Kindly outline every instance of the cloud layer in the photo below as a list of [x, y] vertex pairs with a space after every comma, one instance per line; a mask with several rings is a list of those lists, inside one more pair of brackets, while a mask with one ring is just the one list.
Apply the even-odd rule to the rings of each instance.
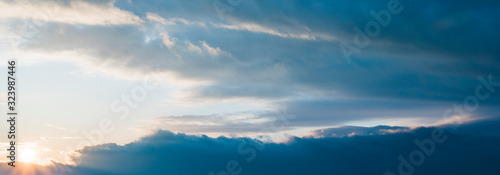
[[71, 174], [202, 174], [232, 172], [236, 174], [291, 174], [382, 174], [386, 173], [401, 174], [406, 173], [434, 175], [441, 174], [455, 174], [459, 175], [474, 174], [480, 174], [491, 175], [500, 173], [500, 169], [495, 164], [500, 157], [500, 153], [497, 148], [500, 143], [500, 120], [496, 119], [471, 123], [463, 125], [450, 125], [437, 127], [419, 128], [397, 132], [390, 132], [354, 135], [342, 137], [331, 137], [333, 132], [338, 134], [358, 132], [361, 130], [370, 131], [392, 130], [400, 127], [349, 128], [336, 129], [320, 138], [308, 137], [292, 137], [286, 143], [265, 143], [247, 138], [228, 138], [224, 137], [214, 138], [182, 134], [177, 134], [167, 131], [160, 131], [123, 146], [117, 145], [112, 143], [88, 147], [78, 151], [81, 155], [73, 158], [77, 166], [66, 166], [58, 164], [48, 167], [52, 171], [66, 171]]
[[[500, 81], [498, 62], [500, 55], [495, 46], [499, 45], [500, 37], [497, 32], [500, 27], [495, 21], [500, 15], [497, 1], [487, 1], [480, 3], [465, 1], [458, 3], [449, 0], [431, 1], [398, 1], [402, 8], [401, 13], [392, 15], [389, 25], [380, 29], [380, 34], [371, 38], [370, 44], [359, 53], [351, 56], [351, 63], [347, 61], [340, 47], [342, 43], [353, 44], [356, 33], [355, 26], [362, 29], [371, 21], [377, 21], [370, 13], [387, 9], [387, 1], [326, 2], [278, 1], [274, 2], [244, 1], [220, 18], [211, 1], [169, 1], [111, 1], [107, 2], [85, 1], [64, 1], [52, 3], [58, 10], [39, 27], [36, 32], [15, 45], [24, 52], [49, 54], [74, 53], [74, 58], [84, 57], [84, 61], [103, 71], [120, 71], [122, 77], [127, 78], [130, 72], [146, 73], [152, 67], [181, 79], [205, 82], [181, 90], [186, 95], [176, 100], [207, 101], [234, 100], [265, 100], [268, 106], [289, 107], [297, 116], [295, 124], [309, 126], [321, 124], [338, 125], [345, 122], [379, 118], [440, 118], [443, 111], [455, 102], [462, 102], [466, 96], [473, 95], [480, 82], [477, 77], [492, 75], [492, 81]], [[481, 101], [482, 108], [473, 115], [478, 116], [489, 115], [493, 112], [485, 107], [496, 107], [500, 99], [499, 93], [491, 93], [488, 100]], [[16, 13], [6, 13], [1, 16], [10, 27], [29, 16]], [[3, 2], [7, 9], [32, 6], [17, 2]], [[86, 8], [75, 8], [80, 6], [95, 10], [91, 13], [84, 12]], [[39, 2], [40, 9], [51, 3]], [[359, 108], [363, 108], [364, 113], [359, 115]], [[425, 108], [426, 113], [418, 114]], [[96, 19], [93, 15], [103, 16]]]

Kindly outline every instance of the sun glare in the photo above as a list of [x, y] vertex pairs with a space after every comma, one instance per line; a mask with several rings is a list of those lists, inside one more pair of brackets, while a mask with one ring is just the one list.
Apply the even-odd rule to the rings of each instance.
[[33, 163], [36, 156], [36, 152], [32, 149], [27, 149], [20, 151], [20, 161], [26, 162]]

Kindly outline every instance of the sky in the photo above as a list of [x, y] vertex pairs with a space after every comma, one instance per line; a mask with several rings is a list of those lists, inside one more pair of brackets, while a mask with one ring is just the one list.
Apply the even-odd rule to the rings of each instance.
[[[500, 169], [496, 168], [500, 155], [496, 148], [499, 143], [500, 89], [500, 53], [497, 48], [500, 44], [500, 3], [496, 1], [409, 0], [357, 1], [340, 0], [324, 1], [277, 0], [273, 1], [241, 0], [151, 0], [147, 1], [133, 0], [1, 0], [0, 5], [0, 62], [3, 72], [7, 73], [7, 59], [17, 59], [19, 165], [26, 168], [10, 169], [2, 163], [0, 170], [12, 174], [228, 174], [498, 174]], [[0, 93], [1, 114], [7, 112], [7, 90], [3, 87]], [[9, 139], [4, 135], [0, 139], [1, 154], [6, 156]], [[8, 122], [0, 122], [0, 132], [7, 133]], [[412, 159], [412, 155], [427, 158], [421, 163]], [[0, 76], [0, 82], [7, 82], [7, 76]], [[2, 155], [0, 161], [8, 161]]]

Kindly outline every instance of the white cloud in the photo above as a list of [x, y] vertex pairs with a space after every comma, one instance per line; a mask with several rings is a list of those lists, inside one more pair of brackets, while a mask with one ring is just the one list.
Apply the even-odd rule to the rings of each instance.
[[166, 47], [170, 49], [174, 46], [177, 39], [178, 38], [171, 38], [168, 34], [167, 32], [163, 32], [159, 34], [162, 36], [163, 43]]
[[12, 3], [0, 2], [0, 18], [9, 19], [26, 19], [33, 20], [35, 25], [39, 25], [45, 22], [54, 22], [76, 24], [99, 25], [108, 25], [131, 24], [139, 24], [143, 22], [141, 18], [127, 11], [114, 7], [112, 3], [102, 4], [94, 4], [86, 2], [76, 1], [70, 1], [67, 6], [59, 4], [55, 1], [51, 2], [25, 3], [16, 1]]
[[148, 13], [147, 12], [146, 17], [149, 21], [156, 22], [167, 25], [175, 25], [176, 23], [172, 21], [169, 21], [163, 18], [157, 14], [152, 13]]
[[430, 126], [435, 126], [452, 125], [459, 125], [475, 121], [483, 118], [473, 118], [470, 116], [465, 116], [455, 115], [457, 116], [452, 116], [448, 118], [445, 118], [441, 120], [429, 125]]
[[207, 41], [200, 41], [200, 44], [201, 42], [203, 48], [212, 56], [216, 56], [222, 53], [221, 49], [218, 47], [215, 48], [210, 46], [205, 42]]
[[194, 52], [200, 53], [202, 52], [201, 48], [195, 45], [188, 41], [186, 41], [188, 45], [188, 50]]
[[[236, 24], [229, 25], [223, 24], [212, 24], [218, 28], [222, 28], [234, 30], [241, 30], [253, 32], [258, 33], [263, 33], [281, 37], [284, 38], [290, 38], [308, 40], [321, 40], [332, 41], [336, 39], [337, 38], [333, 36], [328, 34], [324, 34], [312, 32], [280, 32], [279, 30], [275, 29], [265, 26], [253, 23], [240, 23]], [[306, 27], [301, 27], [307, 29], [309, 29]]]
[[152, 22], [155, 22], [160, 23], [166, 25], [176, 25], [180, 24], [189, 25], [196, 25], [204, 27], [206, 27], [205, 23], [202, 22], [190, 21], [183, 18], [170, 18], [166, 19], [157, 14], [148, 12], [147, 14], [146, 12], [146, 19], [147, 19]]

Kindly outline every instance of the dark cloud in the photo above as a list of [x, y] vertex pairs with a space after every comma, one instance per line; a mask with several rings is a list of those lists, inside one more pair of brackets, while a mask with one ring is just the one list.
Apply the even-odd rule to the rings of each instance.
[[[322, 138], [302, 137], [292, 137], [286, 143], [265, 143], [246, 138], [230, 138], [222, 137], [216, 138], [172, 133], [168, 131], [159, 131], [149, 136], [125, 145], [108, 144], [86, 147], [79, 151], [82, 156], [73, 158], [78, 165], [66, 167], [67, 174], [207, 174], [211, 171], [216, 173], [222, 170], [226, 170], [227, 166], [239, 174], [290, 174], [383, 174], [387, 171], [397, 174], [401, 165], [403, 171], [413, 170], [415, 174], [453, 174], [460, 175], [477, 174], [492, 175], [500, 173], [498, 166], [500, 137], [499, 132], [500, 122], [497, 118], [458, 126], [449, 125], [440, 127], [418, 128], [402, 132], [353, 136], [347, 137], [326, 137]], [[396, 129], [401, 127], [391, 127], [381, 126], [362, 130]], [[328, 129], [334, 133], [342, 134], [345, 128], [340, 130], [336, 129]], [[58, 168], [50, 167], [60, 171], [64, 168], [57, 164]], [[358, 132], [361, 128], [355, 128]]]

